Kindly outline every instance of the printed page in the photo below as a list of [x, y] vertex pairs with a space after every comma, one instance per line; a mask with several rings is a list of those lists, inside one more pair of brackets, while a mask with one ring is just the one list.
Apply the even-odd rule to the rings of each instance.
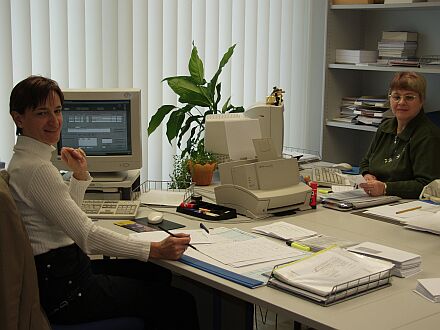
[[294, 258], [301, 255], [305, 255], [307, 254], [303, 251], [289, 247], [284, 244], [272, 241], [262, 237], [244, 241], [227, 242], [214, 244], [197, 246], [198, 250], [202, 253], [224, 264], [236, 267], [241, 267], [253, 264], [288, 258]]
[[280, 280], [293, 286], [307, 290], [323, 296], [330, 294], [335, 286], [351, 281], [355, 281], [347, 286], [349, 287], [368, 282], [369, 276], [386, 270], [390, 270], [394, 265], [391, 263], [366, 257], [362, 257], [337, 247], [315, 254], [287, 265], [282, 266], [274, 270], [275, 277]]
[[253, 232], [273, 237], [285, 240], [298, 240], [302, 238], [313, 236], [317, 234], [316, 232], [294, 225], [284, 222], [276, 222], [271, 224], [252, 228]]

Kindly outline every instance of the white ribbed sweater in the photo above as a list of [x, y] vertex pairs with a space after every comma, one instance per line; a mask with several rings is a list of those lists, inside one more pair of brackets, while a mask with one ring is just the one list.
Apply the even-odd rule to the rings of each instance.
[[13, 156], [8, 167], [8, 172], [10, 176], [10, 187], [30, 239], [35, 256], [57, 248], [69, 245], [75, 242], [86, 254], [100, 254], [138, 259], [145, 261], [149, 259], [150, 244], [112, 231], [98, 226], [78, 207], [82, 202], [86, 190], [91, 181], [91, 177], [86, 181], [79, 181], [72, 177], [69, 187], [65, 184], [61, 176], [50, 160], [54, 147], [25, 136], [19, 136], [16, 143]]

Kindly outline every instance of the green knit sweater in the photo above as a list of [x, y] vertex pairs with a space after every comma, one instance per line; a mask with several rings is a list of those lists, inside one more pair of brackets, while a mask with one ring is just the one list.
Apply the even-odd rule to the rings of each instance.
[[422, 109], [418, 115], [413, 119], [401, 133], [397, 135], [397, 122], [396, 118], [389, 119], [383, 122], [378, 129], [367, 153], [360, 165], [360, 170], [363, 175], [369, 173], [375, 176], [379, 180], [387, 184], [386, 195], [395, 195], [405, 198], [418, 198], [424, 186], [434, 180], [440, 178], [440, 128], [434, 125], [426, 115]]

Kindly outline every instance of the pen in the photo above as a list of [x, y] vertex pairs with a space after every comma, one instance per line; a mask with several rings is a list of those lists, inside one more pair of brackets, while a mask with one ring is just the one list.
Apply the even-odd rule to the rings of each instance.
[[[157, 227], [171, 236], [173, 237], [177, 237], [177, 236], [166, 229], [160, 226]], [[190, 244], [187, 245], [192, 248], [197, 251], [199, 250], [194, 246]]]
[[200, 228], [202, 228], [204, 230], [209, 234], [209, 230], [201, 221], [200, 224]]
[[287, 245], [300, 250], [305, 251], [310, 251], [311, 249], [310, 247], [294, 241], [286, 241], [286, 243]]
[[415, 210], [423, 208], [421, 207], [423, 206], [419, 206], [411, 208], [410, 208], [398, 211], [396, 211], [396, 214], [399, 214]]

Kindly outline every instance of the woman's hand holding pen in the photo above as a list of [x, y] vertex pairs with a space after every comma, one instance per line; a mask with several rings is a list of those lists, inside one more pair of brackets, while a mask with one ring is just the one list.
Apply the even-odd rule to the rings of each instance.
[[191, 239], [189, 234], [179, 233], [174, 236], [169, 236], [163, 240], [159, 242], [152, 242], [150, 248], [150, 258], [159, 259], [178, 260], [182, 255], [188, 247]]
[[89, 176], [88, 175], [88, 168], [86, 155], [84, 151], [80, 148], [76, 149], [68, 147], [63, 147], [61, 151], [61, 158], [72, 171], [74, 177], [78, 180], [87, 180]]

